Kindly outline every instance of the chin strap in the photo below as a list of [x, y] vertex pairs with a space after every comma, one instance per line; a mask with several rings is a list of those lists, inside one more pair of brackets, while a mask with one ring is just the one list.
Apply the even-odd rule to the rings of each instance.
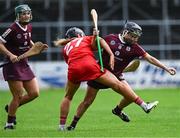
[[128, 32], [128, 30], [124, 30], [122, 33], [122, 37], [124, 37]]
[[126, 42], [124, 40], [124, 36], [127, 35], [128, 31], [129, 30], [124, 30], [122, 33], [121, 37], [124, 42]]
[[30, 23], [29, 22], [18, 22], [22, 25], [26, 25]]

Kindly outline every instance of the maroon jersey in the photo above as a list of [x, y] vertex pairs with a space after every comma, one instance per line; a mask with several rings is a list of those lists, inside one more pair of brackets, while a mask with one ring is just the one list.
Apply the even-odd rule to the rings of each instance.
[[[124, 79], [122, 75], [123, 70], [124, 70], [129, 63], [136, 58], [140, 58], [144, 56], [145, 56], [146, 52], [143, 48], [138, 45], [139, 44], [128, 45], [124, 43], [123, 42], [120, 34], [111, 34], [104, 37], [104, 38], [106, 42], [107, 42], [111, 49], [114, 54], [115, 58], [115, 61], [114, 70], [111, 70], [109, 66], [109, 54], [105, 51], [103, 51], [102, 57], [103, 55], [103, 60], [104, 68], [105, 68], [112, 72], [120, 81]], [[109, 88], [109, 87], [95, 81], [88, 81], [88, 85], [96, 89], [104, 89]]]
[[109, 54], [105, 51], [103, 51], [103, 63], [105, 68], [109, 70], [118, 77], [120, 76], [123, 71], [130, 62], [136, 58], [140, 58], [144, 56], [145, 56], [146, 53], [144, 49], [137, 44], [129, 45], [124, 44], [121, 38], [120, 34], [111, 34], [105, 37], [104, 38], [106, 42], [107, 42], [111, 49], [114, 54], [115, 58], [115, 62], [114, 71], [110, 70], [109, 63]]
[[[13, 54], [18, 56], [24, 53], [30, 49], [31, 34], [32, 30], [32, 26], [31, 25], [27, 25], [26, 28], [22, 28], [22, 27], [18, 22], [14, 22], [0, 37], [0, 41], [2, 41], [7, 49]], [[13, 63], [7, 65], [3, 67], [3, 73], [5, 80], [31, 80], [34, 76], [34, 75], [29, 66], [27, 62], [29, 62], [28, 61], [27, 57], [26, 59], [22, 59], [20, 62], [16, 63], [13, 64]], [[5, 57], [6, 62], [7, 61], [9, 60], [8, 57]]]
[[16, 22], [14, 23], [0, 36], [0, 40], [4, 43], [5, 47], [12, 53], [18, 56], [24, 53], [29, 50], [30, 46], [30, 42], [31, 38], [32, 27], [31, 25], [27, 25], [26, 28], [22, 28], [19, 24], [20, 23]]

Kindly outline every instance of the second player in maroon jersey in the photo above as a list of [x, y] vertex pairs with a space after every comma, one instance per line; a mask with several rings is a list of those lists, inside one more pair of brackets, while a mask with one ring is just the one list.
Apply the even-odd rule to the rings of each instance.
[[[38, 97], [39, 93], [39, 87], [35, 76], [28, 63], [28, 59], [26, 58], [19, 61], [18, 57], [28, 51], [34, 44], [32, 40], [32, 25], [31, 27], [30, 22], [32, 19], [32, 14], [31, 10], [29, 6], [25, 4], [23, 4], [16, 7], [15, 8], [15, 13], [16, 19], [14, 23], [0, 36], [0, 50], [5, 56], [5, 62], [9, 62], [9, 64], [5, 65], [3, 68], [3, 75], [5, 80], [8, 83], [10, 91], [12, 95], [12, 99], [10, 103], [5, 106], [5, 109], [8, 114], [7, 119], [6, 125], [5, 125], [4, 129], [14, 129], [16, 124], [16, 113], [19, 107], [33, 100]], [[24, 89], [27, 93], [24, 94]]]

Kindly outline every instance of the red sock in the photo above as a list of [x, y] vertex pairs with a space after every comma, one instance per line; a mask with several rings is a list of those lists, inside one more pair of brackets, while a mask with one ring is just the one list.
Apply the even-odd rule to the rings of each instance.
[[60, 125], [65, 125], [66, 123], [66, 121], [67, 117], [61, 116], [60, 119]]
[[141, 105], [143, 102], [143, 100], [139, 97], [138, 96], [135, 100], [135, 103], [139, 105]]

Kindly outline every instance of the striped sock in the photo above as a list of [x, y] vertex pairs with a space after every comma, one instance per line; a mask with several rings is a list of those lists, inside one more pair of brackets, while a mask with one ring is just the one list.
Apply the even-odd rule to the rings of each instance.
[[138, 96], [135, 100], [135, 102], [136, 104], [141, 106], [141, 105], [144, 101], [139, 97]]
[[67, 117], [63, 116], [61, 116], [60, 119], [60, 125], [65, 125], [66, 123], [66, 121]]
[[146, 109], [147, 103], [146, 103], [139, 97], [137, 97], [135, 101], [135, 103], [141, 107], [141, 108]]
[[59, 129], [62, 131], [66, 130], [65, 129], [65, 126], [67, 117], [63, 116], [61, 116], [60, 119]]

